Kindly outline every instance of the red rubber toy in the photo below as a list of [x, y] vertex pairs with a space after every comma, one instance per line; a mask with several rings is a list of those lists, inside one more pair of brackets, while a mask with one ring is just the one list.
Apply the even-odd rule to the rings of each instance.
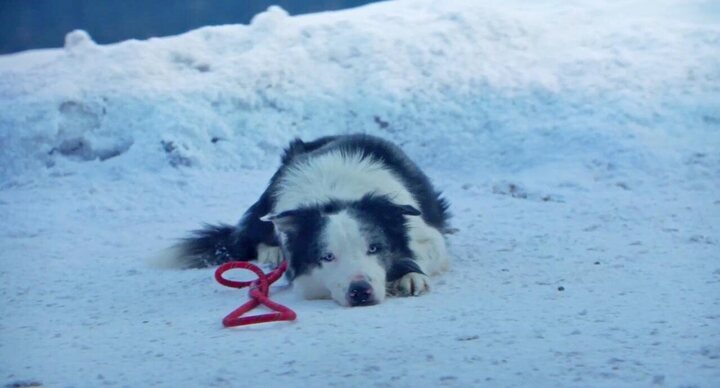
[[[288, 267], [287, 261], [282, 262], [276, 269], [266, 274], [257, 266], [247, 262], [233, 261], [222, 265], [215, 271], [215, 279], [221, 284], [228, 287], [237, 288], [249, 287], [249, 293], [250, 300], [227, 315], [222, 321], [224, 327], [230, 327], [277, 321], [292, 321], [296, 319], [296, 313], [287, 307], [272, 301], [269, 297], [269, 291], [270, 285], [279, 279]], [[230, 270], [239, 268], [252, 271], [259, 277], [255, 280], [251, 281], [237, 281], [229, 280], [223, 277], [224, 273]], [[243, 317], [244, 314], [259, 306], [261, 304], [276, 312], [264, 314]]]

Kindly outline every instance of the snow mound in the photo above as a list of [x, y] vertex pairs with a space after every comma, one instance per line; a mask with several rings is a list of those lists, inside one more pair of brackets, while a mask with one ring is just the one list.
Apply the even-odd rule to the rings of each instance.
[[253, 18], [251, 24], [206, 27], [175, 37], [97, 46], [85, 31], [68, 33], [64, 49], [0, 56], [0, 177], [4, 182], [30, 172], [66, 173], [79, 170], [79, 162], [153, 172], [169, 166], [217, 170], [260, 167], [276, 161], [278, 151], [293, 137], [309, 138], [334, 133], [365, 132], [384, 136], [404, 145], [414, 157], [426, 163], [513, 171], [569, 158], [581, 164], [612, 158], [617, 164], [651, 171], [658, 155], [672, 158], [690, 148], [706, 152], [718, 143], [720, 68], [718, 24], [705, 20], [711, 7], [702, 1], [653, 3], [654, 15], [639, 1], [615, 2], [608, 5], [511, 2], [501, 6], [493, 2], [435, 1], [422, 0], [381, 3], [349, 11], [292, 17], [276, 6]]
[[[523, 386], [720, 386], [720, 353], [720, 249], [720, 141], [720, 6], [704, 0], [527, 1], [404, 0], [377, 4], [349, 11], [293, 17], [274, 6], [247, 25], [208, 27], [174, 37], [98, 46], [85, 31], [70, 32], [63, 48], [0, 57], [0, 374], [0, 386], [298, 386]], [[222, 330], [220, 318], [245, 300], [246, 293], [217, 285], [211, 268], [177, 272], [148, 267], [147, 260], [205, 221], [234, 223], [258, 197], [277, 166], [280, 148], [291, 138], [364, 131], [396, 141], [418, 161], [451, 203], [453, 233], [447, 237], [453, 266], [434, 281], [432, 292], [420, 298], [392, 298], [372, 308], [345, 309], [331, 301], [304, 301], [281, 284], [271, 297], [298, 312], [296, 323]]]

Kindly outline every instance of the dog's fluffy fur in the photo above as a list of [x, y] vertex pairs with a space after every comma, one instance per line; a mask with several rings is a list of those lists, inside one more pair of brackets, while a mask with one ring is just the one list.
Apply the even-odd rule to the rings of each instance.
[[278, 264], [284, 258], [289, 261], [288, 278], [305, 298], [331, 298], [343, 305], [357, 306], [382, 302], [387, 293], [399, 295], [420, 295], [429, 289], [429, 276], [447, 269], [448, 259], [444, 234], [448, 226], [448, 204], [434, 188], [425, 174], [396, 146], [382, 139], [366, 135], [327, 136], [308, 143], [297, 139], [289, 144], [282, 158], [282, 164], [257, 202], [250, 207], [237, 225], [206, 226], [178, 245], [177, 262], [184, 267], [205, 267], [233, 260], [258, 260], [264, 263]]

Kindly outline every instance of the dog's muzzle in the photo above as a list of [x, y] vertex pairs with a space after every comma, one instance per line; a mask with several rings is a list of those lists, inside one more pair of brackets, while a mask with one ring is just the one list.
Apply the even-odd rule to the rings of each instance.
[[368, 281], [364, 280], [360, 280], [351, 282], [347, 294], [347, 299], [351, 307], [372, 305], [377, 303], [373, 290], [372, 285]]

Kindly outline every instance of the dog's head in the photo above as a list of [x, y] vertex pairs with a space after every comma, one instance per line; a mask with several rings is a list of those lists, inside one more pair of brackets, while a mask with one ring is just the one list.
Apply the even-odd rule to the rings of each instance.
[[286, 258], [289, 262], [288, 277], [294, 282], [294, 286], [307, 298], [331, 298], [345, 306], [358, 306], [375, 304], [383, 301], [386, 294], [386, 274], [394, 261], [411, 257], [408, 245], [407, 216], [419, 216], [421, 212], [412, 206], [394, 204], [388, 197], [370, 194], [357, 201], [334, 201], [324, 204], [299, 208], [264, 217], [262, 219], [273, 222]]

